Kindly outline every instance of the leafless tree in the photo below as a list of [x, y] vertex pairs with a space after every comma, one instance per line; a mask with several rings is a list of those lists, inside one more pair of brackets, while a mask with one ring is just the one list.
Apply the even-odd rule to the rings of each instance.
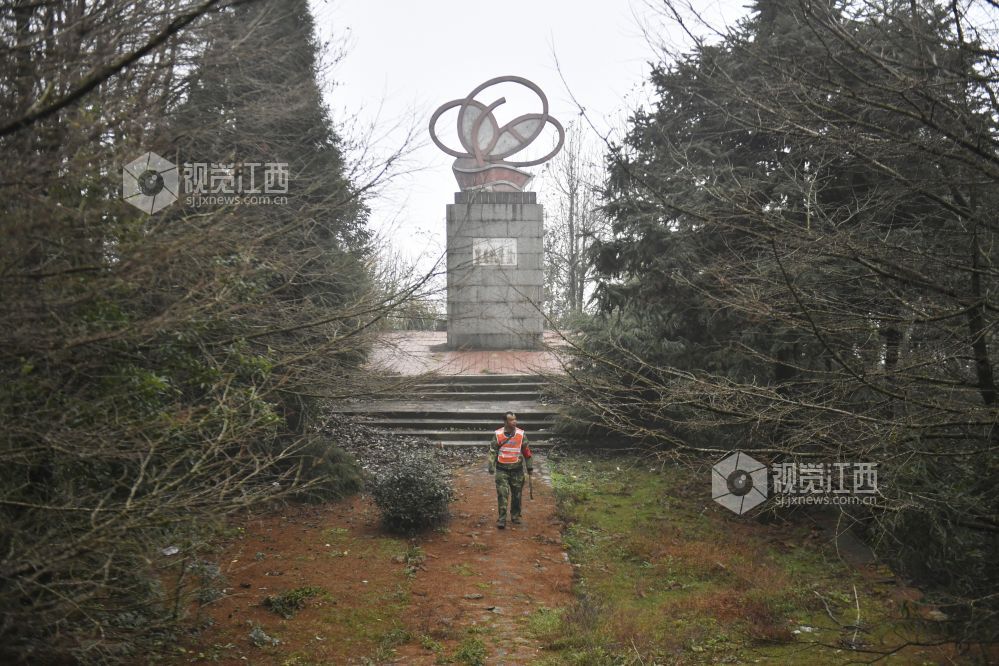
[[600, 208], [599, 190], [605, 179], [601, 146], [588, 131], [588, 127], [583, 122], [575, 122], [569, 126], [562, 151], [547, 165], [541, 179], [541, 189], [546, 203], [545, 236], [545, 314], [552, 323], [562, 324], [583, 313], [592, 281], [592, 266], [587, 257], [587, 253], [594, 240], [606, 234], [607, 222]]

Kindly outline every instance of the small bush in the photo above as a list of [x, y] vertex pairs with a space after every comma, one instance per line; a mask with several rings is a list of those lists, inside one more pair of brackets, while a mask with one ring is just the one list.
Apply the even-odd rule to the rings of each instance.
[[410, 532], [441, 523], [448, 517], [449, 503], [455, 496], [446, 472], [437, 461], [427, 456], [408, 451], [382, 471], [373, 484], [371, 491], [374, 499], [381, 512], [384, 525], [392, 531]]

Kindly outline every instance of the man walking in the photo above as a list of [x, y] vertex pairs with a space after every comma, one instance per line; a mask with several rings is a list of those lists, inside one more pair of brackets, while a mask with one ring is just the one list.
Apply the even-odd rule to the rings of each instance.
[[507, 504], [509, 500], [511, 523], [521, 524], [521, 500], [524, 481], [524, 464], [526, 464], [527, 474], [532, 475], [532, 456], [524, 430], [517, 428], [516, 414], [508, 411], [505, 416], [505, 426], [497, 430], [490, 445], [488, 473], [495, 474], [498, 503], [499, 517], [496, 525], [499, 530], [506, 527]]

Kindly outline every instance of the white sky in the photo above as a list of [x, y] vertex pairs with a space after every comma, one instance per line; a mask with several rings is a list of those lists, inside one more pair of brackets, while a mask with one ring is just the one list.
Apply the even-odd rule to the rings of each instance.
[[[311, 0], [320, 39], [347, 40], [347, 53], [331, 73], [336, 85], [326, 97], [337, 121], [357, 123], [355, 135], [371, 127], [379, 154], [386, 156], [399, 148], [411, 127], [419, 145], [404, 163], [410, 173], [394, 178], [372, 201], [372, 227], [387, 238], [395, 249], [424, 268], [443, 251], [445, 208], [458, 188], [450, 169], [453, 160], [430, 142], [426, 123], [440, 104], [464, 96], [484, 80], [501, 75], [518, 75], [536, 82], [549, 97], [550, 113], [566, 125], [578, 117], [574, 96], [600, 132], [623, 127], [629, 112], [644, 100], [642, 87], [649, 74], [650, 62], [660, 59], [643, 31], [651, 28], [658, 38], [676, 46], [683, 41], [682, 31], [666, 24], [644, 0], [501, 0], [494, 3], [452, 0]], [[506, 87], [486, 90], [478, 98], [487, 104], [503, 94], [509, 102], [495, 112], [501, 124], [514, 116], [538, 110], [535, 100]], [[699, 0], [696, 6], [732, 24], [745, 10], [742, 3], [734, 0]], [[454, 109], [439, 122], [443, 140], [454, 125]], [[554, 133], [550, 129], [535, 143], [550, 146]], [[538, 176], [542, 166], [527, 169]]]

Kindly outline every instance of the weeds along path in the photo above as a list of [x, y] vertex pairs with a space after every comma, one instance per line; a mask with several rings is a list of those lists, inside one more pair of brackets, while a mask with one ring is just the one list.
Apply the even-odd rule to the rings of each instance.
[[536, 454], [532, 501], [525, 482], [523, 505], [523, 523], [498, 530], [495, 526], [497, 511], [494, 478], [484, 471], [484, 462], [455, 468], [453, 476], [457, 499], [452, 508], [453, 515], [446, 532], [432, 532], [416, 540], [425, 557], [411, 585], [411, 603], [406, 615], [409, 632], [418, 639], [398, 647], [396, 663], [433, 665], [440, 655], [458, 656], [457, 662], [474, 663], [477, 655], [489, 664], [531, 664], [540, 657], [540, 644], [527, 632], [528, 617], [541, 608], [563, 606], [571, 601], [572, 569], [563, 547], [547, 461], [542, 454]]

